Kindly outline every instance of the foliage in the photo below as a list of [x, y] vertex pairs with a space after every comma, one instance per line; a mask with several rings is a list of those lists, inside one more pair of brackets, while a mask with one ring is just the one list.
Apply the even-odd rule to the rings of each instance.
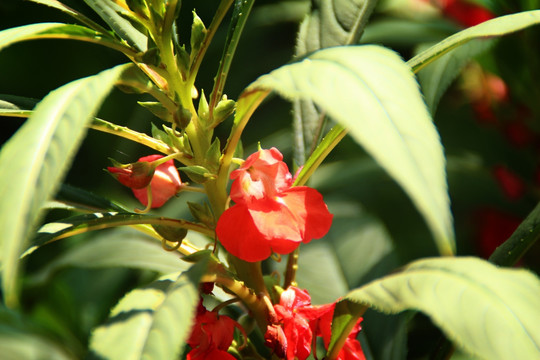
[[0, 261], [1, 267], [0, 352], [9, 359], [59, 358], [140, 359], [266, 358], [389, 359], [423, 358], [540, 359], [539, 207], [538, 140], [540, 54], [535, 52], [540, 14], [537, 1], [457, 1], [434, 6], [427, 1], [369, 0], [272, 1], [230, 0], [209, 3], [175, 0], [32, 0], [0, 4], [0, 14], [8, 14], [0, 30], [0, 64], [4, 71], [0, 94], [0, 117], [8, 135], [0, 151]]

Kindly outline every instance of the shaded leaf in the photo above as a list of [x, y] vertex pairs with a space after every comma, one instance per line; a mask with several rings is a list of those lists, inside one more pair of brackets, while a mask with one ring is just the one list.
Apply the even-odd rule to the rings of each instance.
[[474, 53], [474, 47], [478, 47], [480, 43], [495, 37], [506, 35], [540, 23], [540, 10], [533, 10], [504, 16], [489, 20], [473, 27], [468, 28], [449, 37], [412, 58], [406, 63], [416, 72], [417, 72], [445, 54], [450, 52], [457, 48], [466, 44], [469, 49], [468, 51], [462, 51], [458, 57], [463, 57], [463, 54]]
[[344, 300], [365, 304], [385, 313], [396, 313], [410, 309], [418, 310], [427, 314], [444, 331], [446, 335], [469, 353], [487, 359], [507, 359], [511, 358], [530, 359], [540, 358], [540, 310], [537, 305], [540, 294], [540, 280], [530, 272], [523, 270], [501, 269], [483, 260], [472, 258], [441, 258], [420, 260], [410, 264], [401, 272], [372, 282], [349, 293]]
[[191, 330], [192, 320], [195, 314], [195, 308], [199, 300], [198, 285], [199, 280], [206, 268], [206, 261], [202, 261], [180, 275], [171, 274], [160, 279], [143, 288], [134, 290], [126, 295], [112, 311], [108, 321], [94, 331], [90, 340], [90, 346], [91, 358], [114, 360], [163, 359], [177, 359]]
[[[312, 2], [313, 7], [310, 14], [302, 21], [297, 38], [296, 51], [296, 56], [304, 56], [314, 51], [335, 46], [356, 44], [378, 0], [320, 0]], [[305, 157], [310, 154], [323, 132], [325, 114], [318, 109], [309, 99], [299, 99], [294, 102], [294, 139], [295, 143], [294, 154], [294, 160], [299, 165], [304, 165]]]
[[17, 289], [16, 283], [19, 257], [26, 245], [26, 241], [39, 219], [39, 212], [43, 204], [54, 195], [86, 132], [86, 125], [91, 121], [105, 97], [124, 70], [126, 66], [119, 66], [99, 74], [72, 82], [52, 92], [36, 107], [35, 111], [14, 136], [4, 145], [0, 154], [0, 169], [3, 174], [10, 174], [0, 179], [0, 195], [2, 199], [0, 206], [0, 227], [2, 231], [0, 242], [2, 269], [2, 286], [7, 304], [15, 305]]
[[28, 281], [33, 284], [46, 282], [57, 271], [65, 267], [102, 268], [122, 267], [156, 271], [162, 274], [166, 274], [186, 270], [188, 264], [181, 260], [178, 253], [165, 251], [159, 242], [133, 230], [123, 229], [118, 230], [92, 237], [83, 243], [66, 252], [48, 264]]
[[109, 35], [104, 33], [98, 32], [83, 26], [58, 23], [37, 23], [8, 29], [0, 32], [0, 50], [17, 42], [39, 39], [69, 39], [89, 42], [105, 46], [122, 52], [127, 54], [134, 55], [133, 50], [119, 42]]
[[367, 45], [359, 46], [335, 47], [319, 51], [299, 62], [283, 66], [261, 77], [248, 87], [247, 92], [257, 89], [273, 90], [290, 100], [305, 99], [312, 101], [348, 130], [351, 135], [397, 182], [404, 189], [425, 219], [434, 236], [441, 254], [452, 254], [455, 249], [454, 239], [445, 172], [445, 160], [439, 137], [424, 103], [413, 74], [403, 61], [392, 51], [381, 47]]

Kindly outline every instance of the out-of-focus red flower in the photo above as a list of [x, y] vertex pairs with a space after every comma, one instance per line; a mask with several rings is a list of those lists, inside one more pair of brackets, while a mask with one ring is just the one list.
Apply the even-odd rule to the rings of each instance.
[[479, 5], [465, 0], [436, 0], [435, 2], [441, 9], [444, 15], [454, 20], [463, 26], [468, 27], [476, 25], [496, 17], [490, 11]]
[[223, 246], [233, 255], [243, 260], [252, 262], [264, 260], [274, 252], [281, 254], [288, 254], [297, 248], [301, 242], [307, 243], [313, 239], [323, 237], [330, 228], [333, 216], [329, 211], [320, 193], [314, 189], [304, 186], [292, 187], [293, 179], [286, 164], [282, 160], [282, 155], [276, 148], [268, 150], [260, 150], [248, 157], [242, 166], [231, 173], [232, 182], [230, 199], [236, 203], [224, 212], [218, 221], [216, 228], [217, 235]]
[[173, 196], [178, 193], [182, 185], [180, 177], [172, 159], [156, 166], [152, 163], [164, 157], [161, 155], [150, 155], [140, 158], [136, 163], [125, 165], [118, 165], [115, 167], [108, 167], [107, 170], [124, 185], [131, 188], [135, 196], [144, 206], [148, 206], [147, 186], [151, 186], [152, 198], [151, 208], [158, 208], [162, 206]]
[[188, 360], [217, 360], [222, 359], [235, 360], [235, 357], [228, 353], [227, 350], [233, 341], [234, 329], [238, 324], [228, 316], [221, 316], [215, 312], [207, 311], [201, 303], [198, 307], [194, 325], [193, 324], [192, 332], [187, 342], [191, 349], [186, 358]]
[[[317, 306], [312, 306], [310, 297], [307, 291], [291, 286], [282, 293], [279, 304], [274, 305], [275, 319], [271, 319], [265, 335], [266, 345], [272, 349], [279, 356], [288, 360], [298, 359], [303, 360], [307, 358], [311, 352], [311, 346], [315, 337], [321, 336], [327, 349], [331, 338], [331, 324], [335, 307], [335, 303]], [[344, 360], [365, 360], [361, 346], [356, 337], [360, 329], [361, 318], [346, 339], [345, 343], [338, 355], [337, 359]]]
[[521, 198], [524, 194], [526, 190], [525, 184], [521, 178], [516, 174], [503, 165], [496, 165], [492, 170], [494, 176], [502, 190], [505, 195], [511, 200], [517, 200]]
[[510, 237], [520, 224], [522, 219], [514, 215], [492, 208], [482, 208], [473, 217], [477, 226], [478, 248], [479, 255], [484, 258], [489, 258], [495, 249]]

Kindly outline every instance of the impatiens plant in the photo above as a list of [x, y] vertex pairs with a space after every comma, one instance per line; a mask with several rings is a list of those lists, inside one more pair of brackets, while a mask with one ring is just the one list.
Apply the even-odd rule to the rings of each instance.
[[[179, 0], [28, 0], [24, 5], [43, 6], [58, 22], [23, 21], [11, 27], [0, 21], [0, 63], [10, 56], [23, 63], [43, 55], [18, 53], [29, 40], [49, 39], [67, 53], [76, 40], [112, 56], [82, 56], [70, 65], [87, 76], [40, 95], [30, 91], [39, 84], [22, 64], [15, 84], [28, 86], [28, 93], [0, 95], [0, 115], [9, 135], [0, 151], [0, 260], [1, 281], [0, 358], [13, 359], [369, 359], [540, 359], [540, 253], [537, 241], [540, 229], [538, 141], [540, 54], [536, 50], [540, 12], [537, 1], [318, 0], [183, 2]], [[0, 5], [13, 24], [20, 14], [7, 2]], [[18, 69], [2, 66], [1, 88]], [[270, 28], [280, 30], [274, 45], [264, 34]], [[273, 70], [271, 66], [281, 47], [288, 49]], [[70, 72], [54, 62], [58, 80]], [[62, 60], [62, 51], [47, 51], [46, 57]]]

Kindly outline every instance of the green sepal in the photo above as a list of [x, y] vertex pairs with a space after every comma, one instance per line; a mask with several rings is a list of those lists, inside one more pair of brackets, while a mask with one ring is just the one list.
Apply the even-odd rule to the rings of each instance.
[[190, 60], [190, 56], [186, 49], [185, 50], [185, 45], [181, 45], [183, 46], [177, 46], [175, 47], [177, 56], [176, 56], [178, 68], [185, 74], [189, 68]]
[[155, 231], [166, 240], [172, 242], [176, 242], [181, 244], [182, 240], [186, 237], [188, 230], [184, 228], [167, 226], [165, 225], [152, 225]]
[[236, 107], [236, 102], [233, 100], [227, 99], [227, 95], [223, 95], [222, 99], [218, 103], [213, 112], [214, 124], [216, 125], [220, 123], [226, 119], [231, 115], [232, 115]]
[[174, 119], [174, 123], [182, 129], [184, 129], [188, 126], [191, 121], [192, 114], [189, 110], [184, 108], [180, 106], [180, 107], [177, 112], [173, 118]]
[[152, 65], [158, 67], [161, 63], [161, 58], [158, 47], [152, 47], [147, 50], [147, 51], [139, 53], [135, 56], [135, 61], [150, 65]]
[[126, 3], [129, 9], [135, 13], [139, 15], [145, 19], [148, 19], [148, 10], [146, 6], [146, 4], [144, 0], [126, 0]]
[[188, 155], [189, 155], [193, 156], [193, 152], [187, 135], [188, 134], [184, 133], [179, 136], [177, 136], [175, 132], [170, 128], [164, 125], [163, 124], [163, 128], [169, 137], [172, 144], [176, 149]]
[[170, 122], [171, 120], [171, 115], [167, 108], [163, 106], [160, 102], [146, 102], [138, 101], [137, 103], [141, 106], [148, 110], [157, 117], [165, 121]]
[[204, 40], [206, 36], [207, 30], [203, 22], [198, 16], [194, 10], [193, 12], [193, 22], [191, 32], [191, 37], [190, 41], [191, 47], [191, 55], [194, 56], [198, 51], [201, 47]]
[[170, 137], [165, 131], [161, 130], [153, 123], [151, 123], [151, 129], [152, 137], [158, 140], [162, 141], [170, 147], [174, 148], [175, 147]]
[[211, 179], [216, 178], [216, 175], [211, 173], [208, 169], [202, 166], [195, 165], [195, 166], [182, 167], [178, 168], [185, 173], [194, 183], [202, 184]]
[[216, 173], [218, 172], [220, 164], [221, 152], [221, 148], [220, 141], [218, 137], [216, 137], [207, 151], [206, 156], [205, 154], [206, 163], [205, 163], [207, 167], [211, 172]]
[[192, 254], [184, 256], [182, 259], [183, 260], [190, 263], [196, 263], [200, 261], [205, 259], [209, 259], [211, 264], [212, 263], [220, 263], [213, 253], [212, 250], [204, 249], [206, 250], [201, 250]]
[[209, 114], [209, 106], [206, 97], [204, 93], [204, 90], [201, 90], [201, 95], [199, 100], [198, 109], [198, 116], [201, 123], [206, 126], [208, 124]]
[[208, 204], [205, 202], [202, 204], [187, 201], [187, 203], [189, 210], [196, 221], [205, 225], [210, 228], [215, 228], [215, 222], [214, 217]]

